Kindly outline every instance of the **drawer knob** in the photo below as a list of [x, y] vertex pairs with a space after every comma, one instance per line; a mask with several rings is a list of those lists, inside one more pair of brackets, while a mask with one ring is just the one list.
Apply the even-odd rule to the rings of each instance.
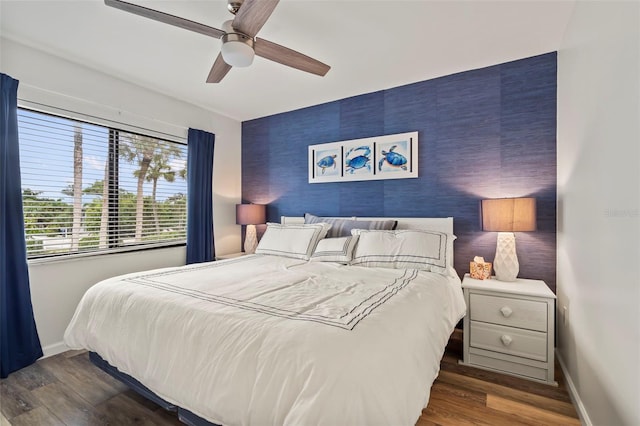
[[500, 311], [505, 318], [506, 318], [510, 317], [513, 312], [512, 309], [507, 306], [500, 308]]
[[508, 346], [511, 344], [512, 340], [512, 338], [508, 335], [502, 335], [501, 338], [500, 338], [504, 346]]

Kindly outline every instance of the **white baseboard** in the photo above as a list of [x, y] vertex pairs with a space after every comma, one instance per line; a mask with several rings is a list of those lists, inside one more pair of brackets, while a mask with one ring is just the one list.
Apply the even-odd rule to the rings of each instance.
[[570, 396], [573, 403], [576, 408], [579, 417], [582, 425], [589, 426], [593, 426], [593, 425], [583, 404], [578, 393], [574, 383], [562, 358], [558, 350], [556, 348], [555, 354], [557, 358], [565, 378]]
[[69, 350], [69, 347], [61, 341], [50, 345], [45, 346], [42, 348], [43, 352], [43, 358], [46, 358]]

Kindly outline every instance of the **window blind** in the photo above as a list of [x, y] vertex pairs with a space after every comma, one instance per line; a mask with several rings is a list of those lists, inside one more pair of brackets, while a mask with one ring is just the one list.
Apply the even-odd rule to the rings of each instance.
[[20, 161], [27, 251], [29, 258], [90, 252], [111, 251], [119, 249], [184, 243], [186, 238], [186, 200], [187, 194], [186, 171], [187, 145], [89, 123], [19, 108], [18, 119], [20, 147]]

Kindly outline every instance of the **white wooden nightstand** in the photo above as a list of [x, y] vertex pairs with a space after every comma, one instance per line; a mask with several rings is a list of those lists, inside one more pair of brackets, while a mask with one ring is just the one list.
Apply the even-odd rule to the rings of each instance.
[[244, 252], [235, 252], [237, 253], [232, 253], [220, 255], [216, 255], [216, 260], [222, 260], [235, 258], [243, 256], [247, 253]]
[[518, 278], [515, 282], [504, 282], [493, 279], [487, 280], [475, 280], [466, 273], [462, 285], [467, 306], [467, 314], [464, 319], [463, 352], [464, 359], [459, 363], [466, 365], [503, 373], [552, 385], [557, 385], [554, 379], [554, 356], [555, 302], [556, 297], [543, 281]]

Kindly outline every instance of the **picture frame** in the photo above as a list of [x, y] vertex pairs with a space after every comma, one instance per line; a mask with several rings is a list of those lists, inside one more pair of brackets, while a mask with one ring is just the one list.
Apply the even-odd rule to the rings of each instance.
[[412, 132], [311, 145], [308, 148], [309, 166], [308, 183], [314, 183], [341, 182], [392, 179], [418, 178], [418, 131]]

